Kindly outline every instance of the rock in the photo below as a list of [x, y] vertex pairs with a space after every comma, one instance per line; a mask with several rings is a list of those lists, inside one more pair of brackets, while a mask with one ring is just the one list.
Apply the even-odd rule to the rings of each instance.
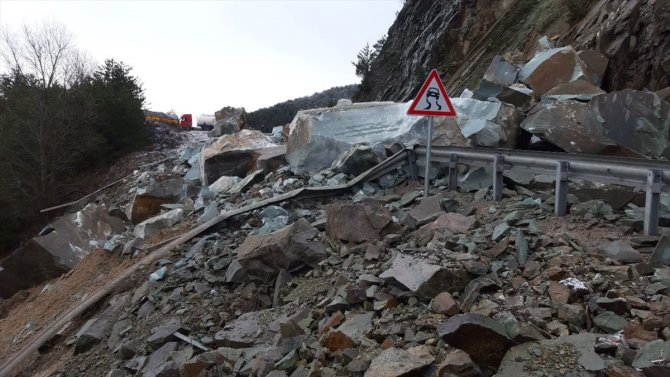
[[210, 133], [210, 137], [218, 137], [225, 134], [233, 134], [245, 128], [247, 124], [247, 114], [244, 108], [225, 107], [220, 110], [215, 112], [215, 120], [214, 127]]
[[378, 164], [383, 160], [369, 145], [354, 145], [340, 156], [333, 162], [331, 167], [334, 172], [343, 173], [356, 176], [364, 172]]
[[670, 265], [670, 237], [662, 236], [652, 254], [650, 258], [650, 263], [655, 266]]
[[455, 234], [463, 234], [475, 228], [479, 225], [478, 221], [475, 216], [465, 216], [459, 213], [451, 212], [439, 216], [436, 220], [422, 227], [425, 230], [440, 230], [445, 229]]
[[182, 219], [184, 211], [180, 208], [178, 208], [164, 213], [146, 220], [135, 226], [133, 233], [138, 238], [145, 239], [163, 229], [174, 225]]
[[505, 327], [496, 321], [484, 315], [474, 313], [458, 314], [451, 317], [443, 324], [439, 326], [437, 330], [438, 336], [448, 344], [464, 351], [477, 363], [496, 368], [509, 348], [513, 346], [513, 343], [506, 332]]
[[624, 329], [628, 323], [626, 319], [610, 311], [606, 311], [601, 313], [593, 319], [594, 324], [604, 331], [608, 333], [615, 333]]
[[510, 232], [511, 228], [506, 222], [503, 222], [497, 225], [496, 225], [493, 231], [491, 239], [496, 242], [498, 242]]
[[458, 186], [461, 190], [465, 192], [469, 192], [481, 190], [490, 188], [492, 185], [492, 176], [490, 168], [478, 167], [471, 167], [464, 175], [459, 175], [458, 180]]
[[373, 330], [373, 325], [372, 321], [375, 315], [374, 311], [358, 314], [349, 314], [345, 322], [340, 325], [337, 329], [338, 330], [358, 344]]
[[155, 348], [159, 348], [170, 341], [176, 339], [173, 334], [178, 331], [183, 331], [185, 328], [181, 321], [177, 319], [171, 319], [164, 324], [151, 330], [153, 334], [149, 336], [146, 341], [148, 344]]
[[229, 191], [233, 187], [241, 181], [241, 178], [234, 176], [222, 176], [213, 183], [208, 187], [211, 192], [218, 193], [225, 193]]
[[571, 82], [558, 85], [544, 94], [543, 99], [566, 100], [590, 101], [595, 96], [606, 93], [605, 91], [584, 80], [578, 80]]
[[560, 303], [567, 304], [570, 298], [571, 294], [571, 290], [564, 285], [554, 281], [548, 281], [548, 294], [552, 301]]
[[133, 224], [137, 224], [160, 213], [162, 204], [176, 203], [181, 195], [184, 182], [184, 178], [180, 177], [172, 177], [156, 181], [151, 183], [148, 187], [138, 190], [129, 207], [127, 216]]
[[410, 216], [417, 221], [418, 224], [424, 224], [429, 221], [444, 213], [440, 205], [440, 198], [436, 196], [429, 197], [425, 197], [420, 199], [420, 203], [416, 206], [411, 209], [409, 213]]
[[586, 322], [586, 312], [581, 306], [575, 305], [563, 304], [558, 305], [558, 310], [557, 317], [561, 320], [573, 325], [580, 327], [584, 326]]
[[458, 304], [452, 297], [448, 292], [442, 292], [437, 295], [433, 300], [431, 307], [434, 313], [443, 314], [450, 316], [458, 314], [460, 311]]
[[169, 342], [160, 347], [149, 356], [143, 371], [143, 376], [148, 377], [160, 377], [179, 376], [178, 370], [175, 364], [168, 360], [172, 352], [176, 350], [177, 346], [177, 342]]
[[430, 352], [429, 348], [424, 346], [419, 346], [406, 350], [399, 348], [389, 348], [385, 350], [378, 356], [374, 358], [370, 364], [369, 368], [364, 375], [366, 377], [400, 377], [408, 375], [410, 373], [415, 373], [433, 363], [435, 359]]
[[[374, 102], [372, 103], [355, 103], [351, 105], [299, 111], [290, 126], [286, 158], [291, 167], [291, 171], [298, 174], [320, 170], [328, 167], [341, 155], [353, 145], [367, 143], [378, 156], [384, 156], [384, 145], [400, 142], [406, 145], [411, 145], [425, 142], [427, 135], [427, 118], [408, 116], [407, 112], [411, 103]], [[465, 146], [465, 142], [453, 137], [443, 137], [450, 133], [454, 135], [459, 134], [456, 124], [453, 120], [443, 119], [435, 123], [434, 142], [438, 145], [457, 143]]]
[[596, 252], [600, 255], [625, 263], [635, 263], [642, 262], [643, 259], [641, 254], [631, 246], [630, 242], [627, 241], [619, 240], [600, 245], [596, 248]]
[[[274, 144], [269, 137], [257, 130], [243, 130], [234, 134], [221, 136], [211, 144], [202, 149], [200, 161], [201, 184], [208, 185], [216, 181], [223, 176], [236, 176], [242, 178], [246, 177], [249, 172], [262, 169], [260, 165], [263, 160], [282, 159], [284, 147]], [[261, 158], [264, 154], [266, 158]]]
[[110, 334], [111, 329], [117, 316], [123, 309], [128, 302], [130, 298], [129, 296], [123, 296], [114, 298], [109, 307], [96, 318], [89, 320], [80, 330], [76, 335], [77, 338], [74, 349], [74, 355], [79, 354], [87, 351]]
[[553, 101], [549, 100], [544, 100], [528, 110], [528, 115], [521, 124], [521, 128], [553, 144], [570, 153], [597, 154], [622, 154], [617, 143], [606, 136], [600, 121], [586, 104], [572, 100]]
[[269, 343], [272, 339], [273, 335], [269, 328], [270, 323], [275, 322], [279, 322], [287, 318], [286, 314], [278, 316], [273, 310], [262, 310], [258, 311], [245, 313], [241, 315], [236, 319], [227, 323], [222, 330], [218, 331], [214, 336], [214, 342], [219, 347], [228, 347], [237, 349], [250, 347], [257, 344]]
[[392, 222], [391, 214], [387, 209], [379, 205], [365, 204], [335, 204], [327, 207], [327, 221], [326, 228], [328, 237], [333, 240], [345, 241], [358, 243], [366, 241], [368, 242], [382, 239], [386, 233], [385, 230]]
[[576, 216], [584, 216], [588, 214], [594, 217], [598, 218], [602, 218], [613, 214], [612, 207], [605, 202], [601, 200], [593, 200], [585, 202], [574, 204], [570, 209], [570, 214]]
[[[647, 343], [641, 347], [632, 363], [632, 366], [643, 370], [647, 376], [660, 376], [667, 375], [667, 372], [670, 371], [670, 341], [655, 340]], [[649, 374], [648, 372], [655, 372], [657, 370], [664, 373], [654, 374]]]
[[505, 355], [496, 374], [499, 377], [510, 377], [532, 375], [552, 375], [559, 371], [565, 371], [564, 375], [581, 376], [594, 376], [603, 371], [607, 366], [606, 361], [594, 351], [594, 346], [598, 337], [603, 336], [598, 334], [584, 333], [535, 342], [529, 342], [512, 347]]
[[345, 349], [356, 348], [357, 344], [350, 338], [341, 332], [342, 331], [334, 330], [329, 332], [323, 340], [321, 344], [331, 352], [336, 352], [341, 351]]
[[468, 354], [463, 351], [456, 349], [454, 349], [446, 355], [443, 361], [437, 366], [438, 370], [439, 376], [446, 376], [450, 374], [453, 375], [466, 377], [474, 377], [483, 375], [483, 373], [477, 364], [475, 364]]
[[647, 157], [660, 157], [669, 146], [668, 137], [670, 130], [670, 103], [661, 100], [656, 93], [626, 89], [621, 91], [603, 94], [596, 96], [589, 102], [589, 106], [595, 114], [601, 120], [605, 136], [627, 148]]
[[460, 291], [466, 286], [470, 279], [467, 273], [460, 265], [456, 266], [443, 265], [443, 266], [432, 264], [423, 259], [401, 254], [397, 254], [390, 268], [379, 275], [380, 278], [387, 279], [392, 279], [420, 297], [430, 299], [436, 296], [437, 294], [448, 290], [453, 291]]
[[584, 78], [588, 80], [588, 76], [586, 65], [579, 57], [577, 53], [572, 47], [568, 47], [556, 48], [550, 49], [539, 53], [522, 68], [519, 73], [519, 80], [529, 85], [538, 96], [542, 96], [551, 89], [560, 84], [569, 82]]
[[[598, 51], [591, 49], [583, 50], [578, 53], [579, 58], [583, 61], [586, 66], [589, 77], [589, 81], [599, 87], [606, 72], [609, 60], [605, 55]], [[575, 82], [582, 81], [587, 82], [583, 80], [578, 80]]]
[[493, 102], [479, 101], [475, 99], [455, 98], [451, 101], [455, 108], [457, 113], [457, 121], [462, 133], [465, 138], [469, 139], [473, 146], [505, 148], [515, 148], [520, 124], [523, 118], [522, 114], [512, 106], [498, 102]]
[[101, 248], [107, 239], [126, 230], [121, 219], [109, 215], [104, 207], [93, 204], [89, 204], [80, 211], [63, 216], [49, 225], [38, 235], [0, 261], [0, 298], [8, 298], [18, 291], [32, 287], [45, 281], [57, 277], [73, 268], [94, 249]]
[[245, 271], [248, 277], [266, 281], [274, 279], [281, 269], [289, 271], [307, 265], [313, 267], [327, 257], [324, 245], [316, 239], [319, 232], [304, 219], [300, 219], [293, 224], [268, 235], [251, 235], [239, 246], [237, 255], [235, 259]]

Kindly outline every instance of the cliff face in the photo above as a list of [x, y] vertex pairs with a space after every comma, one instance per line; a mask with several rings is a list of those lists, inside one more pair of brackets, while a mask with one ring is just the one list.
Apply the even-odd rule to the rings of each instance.
[[408, 0], [389, 30], [387, 40], [378, 57], [374, 62], [365, 87], [353, 98], [358, 101], [381, 100], [403, 101], [410, 100], [431, 69], [437, 68], [452, 96], [459, 95], [464, 88], [474, 89], [494, 56], [508, 51], [523, 59], [530, 58], [538, 38], [545, 34], [562, 45], [572, 44], [578, 49], [592, 48], [603, 52], [610, 60], [603, 86], [607, 91], [626, 88], [658, 90], [668, 86], [670, 67], [670, 0], [613, 0], [588, 1], [556, 0]]
[[670, 86], [670, 0], [645, 1], [641, 0], [600, 0], [594, 5], [584, 19], [566, 39], [566, 42], [572, 42], [576, 49], [596, 49], [606, 55], [610, 60], [603, 84], [604, 89], [610, 91], [619, 90], [627, 88], [657, 90]]

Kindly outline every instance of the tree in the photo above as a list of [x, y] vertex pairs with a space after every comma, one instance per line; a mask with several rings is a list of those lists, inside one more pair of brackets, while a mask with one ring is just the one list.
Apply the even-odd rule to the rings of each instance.
[[106, 142], [105, 154], [110, 153], [114, 156], [145, 147], [151, 143], [151, 129], [144, 124], [144, 114], [142, 110], [145, 100], [144, 92], [137, 78], [131, 75], [131, 68], [120, 62], [109, 59], [93, 74], [91, 85], [92, 95], [95, 101], [97, 114], [96, 127], [98, 131], [104, 138]]

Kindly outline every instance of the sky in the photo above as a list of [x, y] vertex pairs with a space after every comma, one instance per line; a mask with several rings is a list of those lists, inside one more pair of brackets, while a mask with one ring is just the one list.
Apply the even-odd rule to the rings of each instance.
[[178, 113], [211, 114], [225, 106], [242, 106], [251, 111], [290, 99], [307, 95], [333, 87], [360, 82], [351, 63], [360, 49], [367, 43], [371, 45], [388, 31], [402, 5], [403, 0], [380, 0], [358, 1], [351, 0], [179, 1], [28, 1], [0, 0], [0, 25], [16, 31], [25, 24], [30, 26], [54, 21], [63, 24], [75, 38], [76, 47], [88, 53], [98, 64], [109, 58], [122, 61], [133, 68], [132, 73], [139, 78], [144, 87], [149, 109], [157, 111], [173, 111]]

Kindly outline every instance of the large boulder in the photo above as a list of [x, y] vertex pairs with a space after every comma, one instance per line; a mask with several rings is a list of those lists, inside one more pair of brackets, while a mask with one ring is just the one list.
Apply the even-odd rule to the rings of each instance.
[[333, 171], [354, 175], [358, 175], [364, 172], [378, 164], [382, 161], [381, 157], [373, 151], [371, 147], [367, 145], [355, 145], [348, 150], [335, 160], [332, 165]]
[[20, 248], [16, 250], [0, 262], [0, 297], [7, 298], [19, 290], [32, 287], [44, 281], [57, 277], [73, 268], [94, 249], [103, 247], [105, 241], [117, 234], [124, 232], [126, 228], [121, 219], [109, 215], [105, 207], [89, 204], [80, 211], [62, 217], [49, 225], [37, 236], [33, 238]]
[[[327, 257], [324, 245], [316, 239], [319, 233], [311, 224], [303, 219], [301, 219], [291, 225], [267, 235], [251, 235], [239, 246], [238, 253], [235, 259], [250, 278], [268, 281], [272, 280], [282, 269], [290, 271], [307, 265], [313, 267]], [[234, 275], [231, 270], [230, 276]]]
[[235, 134], [222, 136], [202, 150], [200, 160], [200, 168], [202, 185], [210, 185], [223, 176], [236, 176], [243, 178], [250, 172], [258, 169], [260, 164], [265, 161], [279, 160], [278, 165], [283, 159], [284, 148], [273, 143], [269, 137], [256, 130], [243, 130]]
[[469, 139], [474, 146], [509, 148], [513, 148], [516, 146], [517, 136], [519, 132], [519, 126], [523, 118], [522, 114], [511, 105], [495, 102], [481, 101], [469, 98], [453, 98], [452, 102], [457, 114], [457, 123], [464, 137]]
[[577, 52], [572, 47], [568, 46], [569, 47], [555, 48], [540, 52], [523, 67], [519, 73], [519, 79], [530, 86], [536, 95], [541, 96], [557, 85], [581, 79], [589, 80], [590, 76], [587, 72], [586, 64], [582, 61]]
[[616, 142], [645, 156], [654, 157], [662, 156], [668, 147], [668, 140], [670, 129], [670, 104], [662, 100], [655, 92], [644, 92], [627, 89], [622, 91], [603, 94], [593, 97], [589, 105], [597, 118], [602, 120], [602, 124], [605, 135]]
[[[341, 155], [353, 145], [360, 144], [368, 144], [380, 156], [385, 156], [384, 146], [398, 142], [408, 145], [426, 142], [428, 121], [425, 117], [408, 116], [407, 111], [411, 103], [371, 102], [369, 103], [357, 103], [335, 107], [300, 111], [293, 120], [290, 126], [286, 157], [294, 173], [311, 172], [329, 167]], [[444, 143], [464, 145], [462, 139], [445, 140], [441, 137], [449, 131], [444, 128], [455, 130], [455, 122], [445, 122], [435, 125], [433, 140], [440, 145]]]
[[247, 123], [247, 114], [244, 108], [225, 107], [215, 113], [215, 120], [214, 126], [209, 136], [218, 137], [225, 134], [233, 134], [245, 128]]
[[[621, 150], [618, 144], [605, 135], [600, 122], [590, 110], [588, 105], [581, 102], [570, 100], [563, 101], [549, 100], [545, 100], [531, 108], [526, 119], [521, 123], [521, 127], [527, 131], [553, 144], [570, 153], [597, 154], [622, 154], [615, 151]], [[632, 154], [631, 151], [624, 154]]]

